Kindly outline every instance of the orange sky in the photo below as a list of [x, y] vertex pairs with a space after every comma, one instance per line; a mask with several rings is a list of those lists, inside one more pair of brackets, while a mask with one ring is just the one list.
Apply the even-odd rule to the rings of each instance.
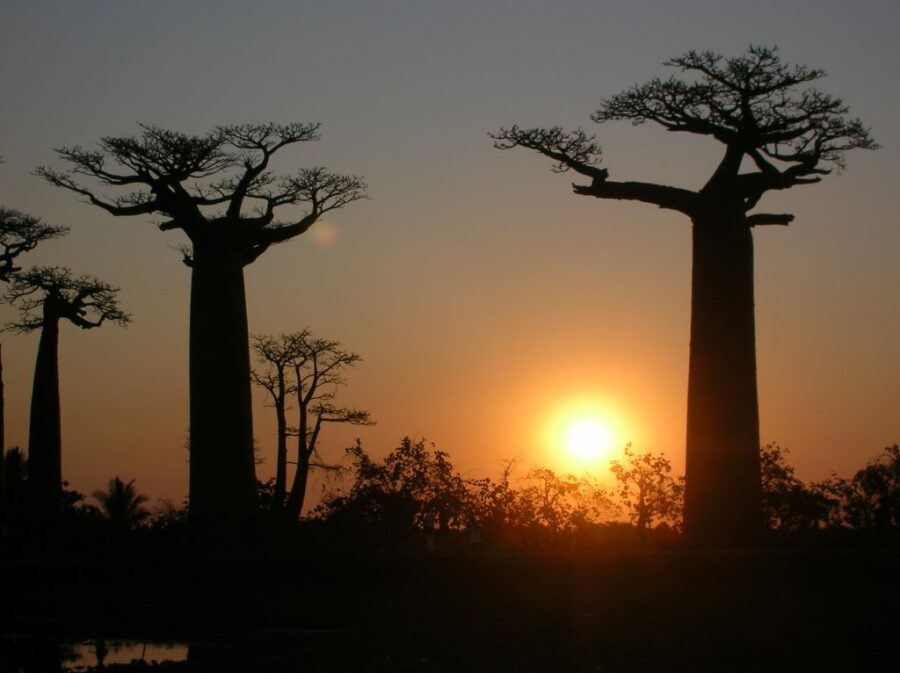
[[[331, 433], [324, 442], [333, 457], [358, 434], [375, 455], [394, 447], [403, 435], [431, 438], [466, 474], [495, 474], [507, 457], [564, 470], [567, 466], [543, 439], [551, 420], [572, 401], [591, 400], [617, 421], [616, 442], [669, 454], [678, 472], [683, 469], [689, 314], [690, 230], [684, 218], [639, 204], [603, 202], [571, 195], [568, 176], [557, 176], [536, 154], [494, 151], [485, 133], [509, 123], [586, 125], [599, 99], [666, 71], [659, 63], [692, 47], [739, 53], [749, 42], [780, 45], [784, 59], [827, 69], [821, 89], [844, 97], [884, 147], [877, 152], [850, 154], [848, 172], [764, 201], [767, 210], [796, 213], [794, 225], [756, 231], [759, 389], [763, 441], [786, 445], [802, 479], [849, 473], [900, 437], [899, 199], [893, 178], [898, 162], [896, 74], [900, 60], [894, 33], [900, 12], [892, 2], [873, 2], [854, 15], [840, 2], [807, 17], [799, 1], [780, 22], [740, 3], [698, 3], [691, 11], [653, 9], [641, 2], [609, 13], [586, 1], [549, 9], [526, 1], [511, 18], [503, 3], [463, 3], [453, 10], [410, 3], [333, 3], [300, 16], [292, 3], [272, 3], [252, 13], [240, 3], [220, 3], [212, 19], [194, 2], [173, 26], [165, 2], [146, 7], [53, 3], [0, 9], [5, 112], [0, 119], [0, 202], [73, 229], [66, 239], [46, 244], [26, 261], [67, 265], [118, 285], [134, 325], [87, 332], [64, 326], [61, 338], [64, 476], [88, 494], [118, 474], [152, 497], [182, 498], [186, 490], [188, 270], [180, 264], [178, 233], [162, 234], [147, 220], [116, 220], [29, 175], [36, 164], [54, 164], [52, 146], [93, 143], [102, 135], [134, 133], [138, 119], [198, 134], [219, 123], [268, 120], [323, 121], [322, 142], [282, 154], [277, 170], [324, 164], [337, 171], [365, 175], [373, 198], [335, 213], [306, 236], [270, 251], [247, 271], [250, 324], [254, 333], [293, 331], [308, 325], [316, 335], [338, 339], [364, 357], [339, 401], [371, 410], [378, 426]], [[715, 142], [621, 125], [596, 129], [611, 176], [698, 187], [719, 158]], [[30, 384], [37, 337], [2, 335], [8, 445], [25, 445]], [[272, 474], [274, 420], [259, 394], [255, 418], [263, 478]]]

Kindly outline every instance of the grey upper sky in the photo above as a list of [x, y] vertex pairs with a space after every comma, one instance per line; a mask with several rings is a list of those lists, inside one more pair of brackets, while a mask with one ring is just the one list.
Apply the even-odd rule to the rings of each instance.
[[[51, 2], [6, 0], [0, 8], [0, 202], [73, 229], [68, 238], [42, 246], [27, 261], [65, 265], [121, 286], [121, 302], [135, 317], [129, 329], [64, 330], [61, 349], [65, 474], [77, 489], [90, 493], [117, 473], [151, 495], [180, 498], [186, 487], [188, 273], [175, 250], [180, 234], [158, 232], [149, 220], [116, 220], [31, 175], [36, 165], [58, 165], [51, 148], [135, 133], [141, 121], [196, 134], [228, 122], [322, 121], [322, 141], [285, 152], [276, 167], [286, 172], [314, 164], [365, 176], [373, 199], [342, 210], [309, 234], [268, 253], [247, 271], [251, 331], [270, 334], [309, 326], [319, 335], [339, 339], [364, 357], [342, 399], [371, 410], [380, 424], [359, 434], [376, 454], [392, 447], [405, 433], [434, 439], [463, 469], [492, 473], [506, 456], [562, 468], [539, 439], [547, 417], [576, 397], [594, 396], [619, 419], [620, 439], [682, 462], [688, 345], [690, 238], [688, 221], [644, 205], [595, 201], [571, 195], [569, 176], [553, 175], [538, 155], [493, 150], [486, 133], [506, 124], [585, 126], [601, 98], [667, 71], [661, 62], [694, 48], [738, 55], [750, 44], [777, 45], [784, 60], [826, 69], [818, 88], [842, 97], [872, 130], [881, 150], [849, 154], [847, 172], [766, 200], [766, 209], [794, 212], [795, 224], [756, 232], [759, 372], [763, 439], [788, 445], [802, 478], [849, 472], [900, 438], [899, 194], [896, 186], [900, 3], [884, 1], [678, 2], [232, 2]], [[715, 142], [621, 124], [595, 128], [611, 176], [699, 187], [719, 157]], [[8, 444], [27, 445], [27, 404], [37, 338], [4, 334], [3, 345]], [[260, 396], [255, 417], [264, 477], [271, 471], [272, 423]], [[337, 433], [327, 441], [333, 456], [355, 433]]]

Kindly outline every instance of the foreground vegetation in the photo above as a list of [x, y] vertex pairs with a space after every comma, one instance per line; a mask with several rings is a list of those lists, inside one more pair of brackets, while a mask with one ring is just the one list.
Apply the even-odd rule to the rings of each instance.
[[[684, 478], [673, 475], [668, 460], [662, 454], [636, 453], [627, 445], [622, 461], [611, 461], [614, 489], [592, 476], [559, 475], [542, 467], [516, 479], [512, 462], [497, 477], [475, 478], [461, 476], [447, 454], [424, 441], [406, 438], [380, 461], [371, 457], [359, 442], [346, 450], [345, 465], [330, 466], [331, 486], [319, 505], [298, 522], [284, 521], [272, 481], [260, 483], [257, 525], [240, 546], [240, 557], [328, 553], [350, 549], [392, 554], [427, 553], [604, 551], [640, 548], [679, 548]], [[96, 555], [141, 553], [162, 556], [193, 554], [188, 535], [188, 506], [162, 502], [152, 511], [131, 482], [113, 478], [105, 491], [94, 492], [94, 505], [82, 494], [67, 489], [62, 524], [54, 531], [30, 526], [28, 462], [15, 448], [5, 455], [8, 524], [5, 530], [2, 556], [20, 558], [57, 554]], [[773, 444], [762, 448], [764, 502], [770, 544], [827, 546], [894, 545], [900, 537], [900, 446], [892, 445], [849, 478], [833, 476], [821, 482], [805, 483], [797, 478], [787, 460], [787, 450]], [[219, 552], [233, 557], [235, 547], [230, 539]], [[204, 545], [202, 553], [216, 555], [216, 550]]]

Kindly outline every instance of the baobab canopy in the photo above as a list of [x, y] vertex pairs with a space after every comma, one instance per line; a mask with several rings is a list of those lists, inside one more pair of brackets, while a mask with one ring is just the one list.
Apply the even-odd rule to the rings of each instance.
[[848, 107], [839, 99], [805, 86], [825, 75], [820, 69], [784, 64], [774, 48], [750, 47], [744, 55], [729, 58], [707, 51], [692, 51], [666, 62], [688, 77], [655, 78], [604, 100], [591, 117], [598, 124], [624, 120], [636, 125], [652, 122], [671, 132], [711, 137], [724, 146], [724, 154], [700, 190], [645, 182], [609, 180], [609, 171], [599, 167], [600, 144], [582, 129], [508, 127], [491, 135], [498, 150], [524, 146], [553, 160], [556, 172], [573, 171], [591, 180], [573, 185], [575, 194], [599, 198], [644, 202], [687, 215], [692, 224], [693, 257], [687, 423], [685, 537], [695, 545], [710, 546], [753, 544], [763, 526], [755, 335], [753, 246], [750, 228], [759, 225], [786, 225], [794, 219], [792, 214], [755, 211], [764, 193], [819, 182], [834, 166], [843, 167], [846, 150], [877, 148], [861, 121], [848, 117]]

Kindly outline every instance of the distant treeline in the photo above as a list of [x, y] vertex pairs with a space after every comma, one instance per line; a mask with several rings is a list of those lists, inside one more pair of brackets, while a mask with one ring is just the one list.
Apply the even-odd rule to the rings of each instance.
[[[636, 453], [627, 445], [622, 459], [609, 463], [615, 486], [609, 488], [595, 476], [560, 475], [547, 468], [536, 468], [516, 478], [514, 461], [508, 462], [498, 477], [466, 478], [453, 466], [450, 456], [425, 440], [406, 438], [380, 461], [372, 458], [359, 442], [347, 449], [345, 465], [331, 470], [322, 502], [298, 522], [286, 523], [273, 507], [273, 480], [259, 483], [259, 509], [256, 546], [260, 549], [297, 545], [304, 553], [352, 548], [375, 551], [436, 552], [585, 550], [638, 545], [677, 546], [681, 539], [684, 479], [672, 474], [670, 462], [662, 454]], [[774, 443], [762, 448], [764, 506], [771, 542], [882, 543], [895, 541], [900, 523], [900, 446], [892, 445], [849, 478], [833, 476], [821, 482], [803, 483], [786, 460], [788, 451]], [[166, 500], [150, 511], [132, 483], [113, 478], [105, 491], [94, 492], [92, 505], [84, 495], [67, 489], [64, 498], [64, 543], [72, 548], [97, 546], [162, 552], [188, 548], [188, 503], [178, 506]], [[13, 448], [5, 454], [6, 491], [13, 522], [4, 532], [10, 554], [29, 547], [15, 544], [40, 537], [28, 535], [28, 465], [21, 452]]]

